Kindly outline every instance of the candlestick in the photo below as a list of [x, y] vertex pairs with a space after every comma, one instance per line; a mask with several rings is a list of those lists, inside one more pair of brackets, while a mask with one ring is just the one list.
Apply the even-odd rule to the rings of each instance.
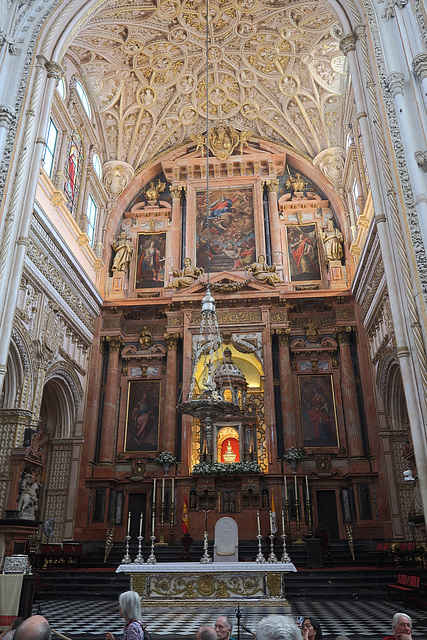
[[156, 500], [156, 478], [154, 478], [153, 489], [153, 505], [155, 504]]
[[174, 478], [172, 478], [172, 504], [174, 501]]
[[308, 477], [306, 474], [305, 479], [306, 487], [307, 501], [309, 498], [309, 490]]
[[282, 520], [282, 532], [285, 533], [285, 523], [284, 516], [284, 512], [283, 508], [281, 512]]
[[155, 522], [155, 512], [153, 507], [152, 516], [152, 536], [154, 536]]
[[129, 510], [128, 515], [127, 531], [127, 535], [131, 534], [130, 533], [131, 516], [131, 512]]
[[260, 534], [260, 518], [258, 510], [257, 512], [257, 526], [258, 534]]
[[272, 514], [270, 510], [269, 514], [270, 524], [270, 531], [272, 532], [273, 523], [272, 518]]
[[165, 478], [162, 478], [162, 493], [161, 495], [162, 503], [164, 503], [165, 493]]
[[141, 511], [140, 516], [140, 523], [139, 532], [139, 536], [142, 536], [143, 517], [143, 513]]

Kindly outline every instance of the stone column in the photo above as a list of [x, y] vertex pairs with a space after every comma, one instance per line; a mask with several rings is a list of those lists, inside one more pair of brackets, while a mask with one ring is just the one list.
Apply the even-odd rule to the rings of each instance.
[[164, 420], [164, 432], [163, 445], [165, 450], [175, 454], [176, 448], [176, 420], [177, 388], [177, 346], [179, 334], [164, 334], [167, 347], [166, 376], [166, 390]]
[[122, 339], [119, 335], [105, 338], [109, 345], [109, 356], [104, 405], [102, 424], [100, 452], [100, 463], [113, 464], [116, 439], [117, 414], [119, 383], [119, 355], [120, 347], [124, 344]]
[[277, 197], [279, 189], [279, 179], [272, 179], [264, 181], [268, 192], [269, 210], [270, 229], [271, 239], [272, 261], [283, 265], [282, 247], [281, 241], [279, 217]]
[[[183, 382], [182, 397], [183, 401], [187, 399], [192, 372], [193, 335], [190, 329], [191, 323], [191, 313], [184, 312], [183, 334], [184, 338], [183, 343]], [[191, 425], [192, 419], [190, 415], [182, 414], [182, 474], [188, 468], [191, 461]]]
[[171, 186], [170, 189], [172, 197], [172, 210], [171, 233], [172, 243], [171, 241], [170, 256], [170, 263], [167, 272], [173, 268], [177, 269], [181, 269], [181, 228], [182, 224], [181, 217], [181, 202], [182, 186]]
[[341, 386], [346, 427], [349, 453], [350, 457], [363, 457], [363, 444], [361, 434], [361, 430], [359, 413], [350, 346], [349, 333], [352, 327], [338, 327], [336, 330], [336, 336], [340, 346], [339, 352], [340, 356]]
[[295, 416], [293, 397], [292, 385], [291, 366], [289, 344], [290, 340], [290, 328], [281, 331], [277, 330], [279, 346], [279, 367], [280, 383], [282, 423], [284, 446], [285, 450], [292, 446], [297, 446], [296, 437], [296, 426], [297, 422]]
[[270, 325], [269, 310], [263, 309], [262, 311], [263, 323], [265, 327], [263, 334], [264, 375], [265, 376], [264, 393], [264, 407], [266, 426], [266, 430], [268, 453], [268, 459], [269, 465], [277, 465], [277, 441], [275, 417], [274, 386], [273, 368], [272, 347], [270, 332]]

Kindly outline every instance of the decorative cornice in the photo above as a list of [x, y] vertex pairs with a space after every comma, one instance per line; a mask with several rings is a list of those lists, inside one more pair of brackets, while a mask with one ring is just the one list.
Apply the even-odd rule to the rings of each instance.
[[414, 72], [419, 78], [422, 81], [427, 78], [427, 53], [424, 52], [419, 54], [414, 57], [412, 63], [412, 67]]
[[347, 56], [350, 51], [355, 51], [356, 49], [357, 36], [353, 33], [350, 33], [342, 37], [339, 43], [339, 47], [343, 54]]
[[46, 61], [45, 63], [45, 67], [47, 71], [48, 78], [53, 78], [59, 81], [64, 74], [65, 73], [63, 67], [59, 64], [53, 61]]
[[389, 90], [394, 99], [398, 94], [404, 95], [404, 83], [405, 79], [403, 74], [400, 72], [392, 72], [386, 79], [386, 83]]
[[7, 127], [13, 123], [15, 121], [16, 117], [16, 113], [14, 109], [5, 105], [0, 105], [0, 126]]

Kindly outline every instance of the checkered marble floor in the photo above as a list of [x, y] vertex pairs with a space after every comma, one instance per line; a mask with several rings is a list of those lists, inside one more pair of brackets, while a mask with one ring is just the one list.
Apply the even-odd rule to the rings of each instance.
[[[374, 602], [358, 600], [354, 601], [340, 600], [330, 601], [296, 600], [291, 603], [293, 616], [303, 615], [316, 617], [321, 624], [324, 638], [334, 640], [337, 634], [345, 634], [352, 640], [381, 640], [386, 634], [391, 632], [391, 619], [395, 612], [403, 609], [399, 603]], [[111, 631], [119, 638], [123, 630], [123, 622], [118, 613], [118, 602], [113, 600], [68, 599], [41, 601], [41, 612], [49, 621], [52, 628], [74, 640], [97, 640], [104, 637], [107, 631]], [[143, 611], [143, 622], [152, 635], [153, 640], [177, 639], [182, 640], [193, 640], [199, 627], [205, 624], [213, 624], [217, 615], [228, 615], [235, 621], [235, 608], [225, 607], [217, 611], [191, 607], [187, 609], [159, 607], [154, 609]], [[259, 619], [271, 613], [281, 613], [279, 608], [259, 607], [246, 608], [241, 606], [242, 617], [241, 624], [254, 632]], [[405, 610], [413, 618], [414, 640], [425, 640], [427, 636], [427, 611], [410, 607]], [[241, 634], [242, 640], [249, 640], [250, 635], [242, 630]], [[38, 605], [33, 608], [36, 613]]]

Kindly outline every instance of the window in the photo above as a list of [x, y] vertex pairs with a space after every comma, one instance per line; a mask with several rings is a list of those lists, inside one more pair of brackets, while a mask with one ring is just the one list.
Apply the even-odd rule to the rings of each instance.
[[82, 85], [79, 81], [76, 81], [75, 86], [78, 94], [82, 103], [84, 109], [88, 117], [91, 118], [91, 109], [89, 101], [86, 93]]
[[56, 147], [58, 135], [58, 131], [52, 119], [50, 118], [47, 133], [47, 140], [43, 158], [44, 168], [45, 171], [49, 177], [53, 177], [52, 176], [53, 165]]
[[66, 89], [65, 82], [63, 78], [61, 78], [58, 83], [56, 88], [61, 98], [64, 100], [66, 96]]
[[83, 163], [83, 150], [80, 135], [74, 130], [71, 134], [67, 152], [67, 158], [64, 170], [66, 178], [64, 186], [67, 201], [67, 205], [71, 215], [76, 216], [79, 197], [81, 179]]
[[101, 180], [102, 174], [102, 169], [101, 162], [99, 156], [95, 153], [94, 152], [92, 159], [92, 164], [96, 174]]
[[356, 178], [353, 183], [353, 187], [352, 190], [354, 206], [355, 206], [356, 215], [359, 216], [361, 212], [360, 209], [360, 194], [358, 184]]
[[90, 245], [93, 247], [94, 242], [96, 222], [97, 212], [97, 206], [94, 200], [90, 194], [88, 200], [87, 213], [87, 217], [88, 223], [87, 232], [90, 241]]

